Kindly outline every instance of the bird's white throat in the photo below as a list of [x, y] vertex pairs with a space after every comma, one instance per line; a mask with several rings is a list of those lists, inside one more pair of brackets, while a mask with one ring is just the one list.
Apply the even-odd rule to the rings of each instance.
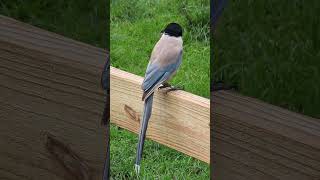
[[180, 43], [183, 44], [183, 41], [181, 35], [180, 37], [176, 37], [165, 34], [162, 34], [161, 38], [160, 39], [160, 40], [169, 41], [170, 42], [171, 41], [175, 41]]

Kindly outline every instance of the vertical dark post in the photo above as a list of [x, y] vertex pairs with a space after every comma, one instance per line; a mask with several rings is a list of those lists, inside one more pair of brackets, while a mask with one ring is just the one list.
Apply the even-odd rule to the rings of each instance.
[[105, 90], [106, 96], [105, 101], [105, 105], [101, 122], [104, 127], [105, 125], [106, 131], [106, 148], [107, 146], [104, 168], [103, 180], [108, 180], [110, 175], [110, 130], [110, 61], [109, 54], [108, 52], [107, 56], [103, 71], [102, 70], [101, 81], [101, 85], [104, 90]]
[[220, 17], [221, 14], [228, 1], [226, 0], [211, 0], [210, 7], [210, 11], [211, 25], [213, 32], [215, 31], [217, 22], [219, 17]]
[[214, 142], [215, 135], [214, 131], [215, 125], [215, 121], [213, 118], [213, 109], [212, 105], [214, 104], [213, 101], [213, 92], [215, 88], [214, 78], [212, 75], [214, 71], [214, 42], [214, 37], [216, 30], [217, 23], [218, 19], [227, 3], [227, 0], [211, 0], [210, 3], [210, 27], [211, 25], [210, 32], [211, 37], [210, 42], [211, 49], [210, 56], [210, 89], [211, 93], [210, 104], [211, 104], [210, 111], [210, 158], [210, 175], [211, 179], [215, 179], [217, 173], [213, 171], [217, 169], [215, 158], [214, 155], [215, 140]]

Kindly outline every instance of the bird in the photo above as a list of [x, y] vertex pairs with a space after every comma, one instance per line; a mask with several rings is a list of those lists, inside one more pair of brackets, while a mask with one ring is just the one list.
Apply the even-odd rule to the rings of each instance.
[[140, 126], [139, 139], [137, 147], [137, 151], [135, 165], [135, 170], [138, 175], [140, 171], [140, 166], [146, 133], [148, 122], [150, 118], [152, 111], [152, 106], [154, 93], [155, 89], [170, 88], [164, 92], [166, 93], [170, 91], [182, 89], [182, 88], [171, 86], [168, 82], [176, 73], [181, 64], [182, 60], [183, 50], [183, 42], [182, 37], [183, 31], [182, 27], [177, 23], [173, 22], [168, 24], [161, 32], [161, 36], [160, 38], [153, 48], [141, 87], [143, 92], [142, 99], [144, 102], [143, 117]]

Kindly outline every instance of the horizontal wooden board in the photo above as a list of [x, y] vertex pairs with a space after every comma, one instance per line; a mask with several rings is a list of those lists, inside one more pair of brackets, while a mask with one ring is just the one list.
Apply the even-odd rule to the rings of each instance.
[[[153, 109], [147, 132], [147, 137], [162, 144], [208, 163], [210, 162], [210, 109], [210, 100], [184, 91], [176, 91], [166, 94], [157, 91], [154, 96]], [[110, 96], [111, 100], [111, 122], [121, 127], [129, 130], [138, 134], [140, 126], [140, 121], [143, 108], [141, 85], [143, 78], [138, 76], [115, 68], [111, 68]]]

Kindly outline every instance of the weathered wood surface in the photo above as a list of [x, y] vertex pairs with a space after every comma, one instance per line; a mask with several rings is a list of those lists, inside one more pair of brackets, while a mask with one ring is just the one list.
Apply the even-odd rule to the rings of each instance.
[[211, 99], [212, 107], [211, 150], [212, 179], [225, 180], [230, 180], [232, 179], [241, 180], [320, 180], [320, 120], [302, 115], [271, 105], [262, 102], [252, 98], [246, 97], [227, 91], [214, 92]]
[[[208, 163], [210, 162], [210, 103], [209, 99], [203, 98], [184, 91], [176, 91], [166, 94], [156, 91], [153, 103], [153, 109], [147, 132], [147, 137], [153, 140], [179, 151]], [[112, 123], [136, 133], [139, 133], [141, 114], [142, 116], [143, 105], [143, 101], [141, 101], [142, 94], [141, 85], [143, 78], [115, 68], [111, 68], [110, 96], [111, 110], [110, 114]]]
[[[102, 175], [105, 153], [105, 129], [101, 126], [100, 121], [104, 106], [104, 94], [100, 86], [100, 76], [106, 57], [106, 51], [98, 48], [57, 35], [0, 15], [0, 179], [79, 179], [79, 177], [70, 174], [55, 158], [46, 147], [48, 141], [43, 134], [51, 133], [76, 153], [88, 167], [89, 179], [101, 179]], [[73, 162], [65, 155], [63, 159], [67, 162]], [[58, 152], [66, 151], [57, 147], [53, 149]]]

